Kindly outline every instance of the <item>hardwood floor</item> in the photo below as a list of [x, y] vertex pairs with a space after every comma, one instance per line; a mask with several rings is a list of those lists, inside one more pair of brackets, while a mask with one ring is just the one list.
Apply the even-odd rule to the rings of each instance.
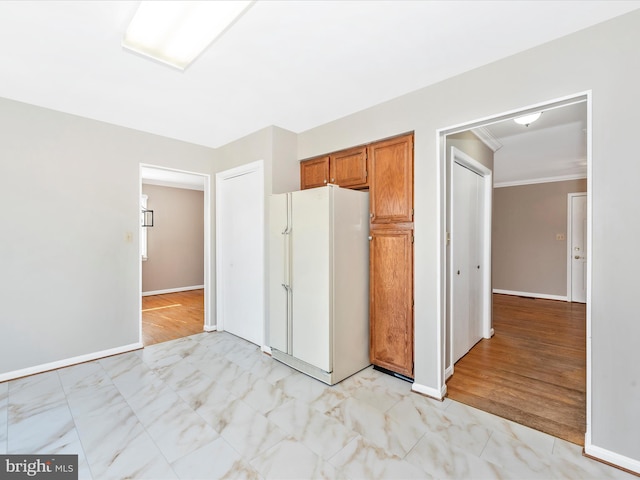
[[586, 308], [585, 304], [493, 294], [493, 323], [495, 334], [493, 338], [482, 340], [454, 366], [454, 374], [447, 382], [448, 396], [452, 399], [583, 446], [586, 427]]
[[180, 338], [202, 332], [204, 323], [204, 289], [142, 297], [142, 330], [143, 344], [147, 346]]

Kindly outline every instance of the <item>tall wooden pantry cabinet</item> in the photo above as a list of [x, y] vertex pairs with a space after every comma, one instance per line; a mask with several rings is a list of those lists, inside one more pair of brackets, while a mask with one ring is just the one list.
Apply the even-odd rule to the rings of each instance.
[[370, 196], [369, 279], [370, 363], [413, 379], [414, 346], [413, 327], [413, 218], [414, 214], [413, 195], [413, 133], [396, 137], [306, 160], [301, 162], [301, 189], [312, 188], [330, 183], [353, 189], [368, 189]]
[[374, 143], [369, 146], [370, 184], [370, 362], [413, 379], [414, 346], [413, 311], [413, 163], [413, 134]]

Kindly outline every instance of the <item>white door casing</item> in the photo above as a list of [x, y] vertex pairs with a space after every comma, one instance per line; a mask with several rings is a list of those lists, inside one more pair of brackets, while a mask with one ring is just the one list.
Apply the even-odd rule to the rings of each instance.
[[568, 248], [567, 255], [568, 258], [567, 263], [567, 297], [568, 301], [573, 302], [586, 303], [587, 297], [587, 193], [572, 193], [568, 195], [567, 218], [568, 227], [567, 244]]
[[[558, 108], [578, 102], [587, 101], [587, 126], [586, 130], [587, 144], [587, 192], [592, 191], [593, 180], [592, 157], [592, 91], [588, 90], [523, 107], [467, 122], [436, 129], [439, 158], [438, 170], [439, 174], [439, 210], [438, 219], [439, 267], [437, 280], [438, 294], [436, 305], [437, 314], [436, 347], [437, 380], [435, 384], [429, 385], [414, 382], [411, 390], [442, 399], [446, 394], [446, 380], [448, 376], [450, 356], [444, 355], [448, 344], [447, 329], [449, 321], [449, 309], [447, 303], [449, 299], [450, 279], [446, 220], [448, 219], [450, 203], [450, 176], [447, 171], [446, 136], [512, 118], [536, 111], [552, 108]], [[587, 288], [586, 322], [587, 328], [586, 355], [587, 359], [586, 378], [586, 419], [585, 452], [601, 459], [602, 452], [593, 446], [591, 429], [592, 421], [592, 357], [591, 334], [591, 307], [590, 303], [592, 287], [592, 255], [588, 255], [586, 264]], [[593, 233], [593, 215], [592, 194], [587, 194], [587, 253], [591, 248]]]
[[260, 346], [264, 346], [264, 291], [264, 174], [263, 163], [261, 160], [216, 174], [216, 258], [217, 326], [218, 330], [225, 330]]

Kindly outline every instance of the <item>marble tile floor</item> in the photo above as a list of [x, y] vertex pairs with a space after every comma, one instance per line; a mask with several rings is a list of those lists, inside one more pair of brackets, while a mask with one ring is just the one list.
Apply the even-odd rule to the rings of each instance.
[[252, 344], [222, 331], [195, 335], [140, 350], [0, 384], [0, 453], [78, 453], [80, 479], [215, 479], [219, 478], [294, 479], [321, 478], [355, 479], [496, 478], [512, 479], [589, 478], [633, 479], [637, 477], [581, 456], [581, 447], [450, 400], [439, 402], [411, 392], [409, 383], [368, 368], [331, 388], [270, 358]]

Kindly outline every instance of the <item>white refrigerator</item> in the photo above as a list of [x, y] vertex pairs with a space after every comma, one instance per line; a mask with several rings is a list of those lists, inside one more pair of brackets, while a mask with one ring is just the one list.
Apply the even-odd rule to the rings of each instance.
[[269, 344], [274, 358], [329, 385], [335, 384], [369, 365], [369, 193], [329, 186], [270, 196], [269, 209]]

